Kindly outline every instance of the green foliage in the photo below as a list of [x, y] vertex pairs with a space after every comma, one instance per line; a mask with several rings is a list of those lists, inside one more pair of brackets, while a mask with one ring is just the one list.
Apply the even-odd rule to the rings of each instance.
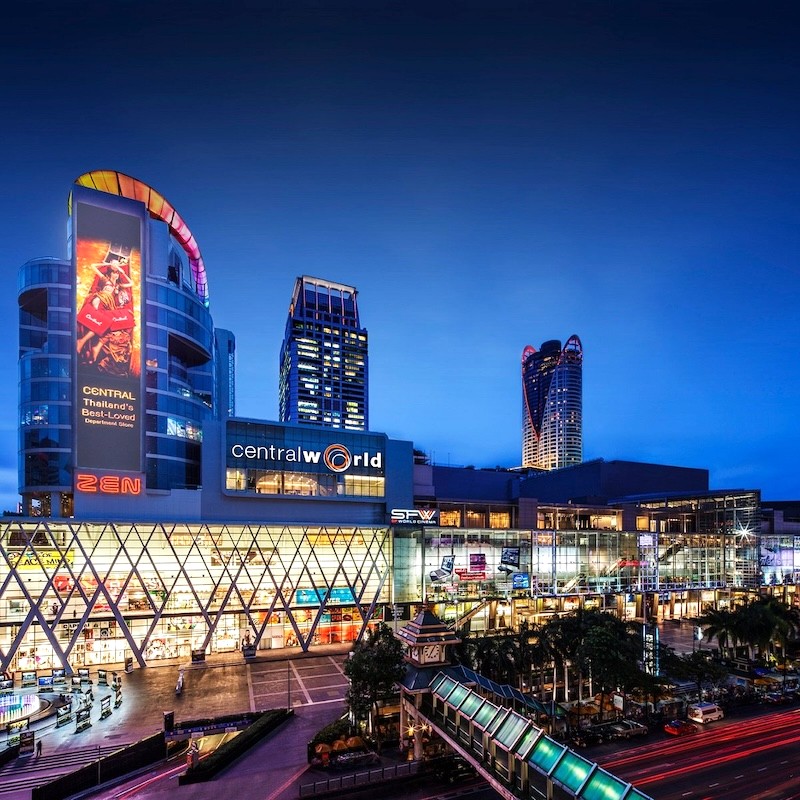
[[797, 609], [775, 598], [764, 597], [742, 604], [732, 609], [708, 610], [700, 617], [700, 624], [706, 637], [710, 639], [716, 637], [723, 654], [730, 648], [735, 653], [737, 645], [745, 645], [751, 655], [757, 650], [762, 657], [776, 645], [784, 650], [788, 641], [796, 637], [800, 626], [800, 614]]
[[343, 668], [350, 685], [346, 694], [346, 701], [354, 719], [365, 720], [377, 707], [377, 702], [391, 700], [397, 693], [397, 685], [405, 673], [405, 666], [401, 644], [387, 625], [381, 624], [370, 631], [366, 639], [355, 644], [352, 651]]
[[350, 725], [347, 719], [343, 718], [335, 721], [326, 726], [317, 733], [311, 740], [310, 745], [315, 746], [321, 743], [331, 744], [338, 739], [346, 739], [350, 732]]
[[293, 714], [293, 710], [281, 709], [274, 709], [265, 712], [254, 722], [236, 736], [222, 745], [209, 755], [201, 759], [195, 768], [188, 768], [185, 774], [179, 777], [179, 784], [182, 785], [210, 780], [262, 739], [277, 728]]
[[708, 651], [698, 651], [681, 655], [670, 654], [668, 662], [664, 665], [672, 676], [686, 680], [690, 680], [696, 684], [698, 700], [702, 697], [702, 684], [707, 683], [720, 683], [727, 675], [727, 668], [712, 660]]

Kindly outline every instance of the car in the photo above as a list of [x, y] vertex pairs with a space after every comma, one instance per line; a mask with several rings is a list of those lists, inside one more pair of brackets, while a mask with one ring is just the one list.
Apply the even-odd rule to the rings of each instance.
[[593, 726], [585, 733], [588, 735], [592, 735], [592, 737], [599, 737], [601, 741], [608, 742], [621, 738], [621, 732], [616, 723], [608, 722]]
[[788, 693], [783, 693], [779, 691], [768, 692], [762, 696], [762, 702], [767, 704], [778, 705], [787, 704], [794, 701]]
[[693, 734], [697, 732], [697, 726], [687, 721], [675, 719], [664, 724], [663, 728], [665, 733], [676, 736], [681, 736]]
[[725, 715], [723, 709], [715, 703], [704, 702], [689, 705], [687, 715], [690, 721], [697, 722], [703, 724], [714, 721], [723, 719]]
[[585, 729], [574, 732], [571, 738], [572, 743], [576, 746], [581, 747], [593, 746], [599, 744], [603, 741], [603, 737], [599, 731], [591, 729]]
[[611, 726], [612, 730], [616, 732], [616, 738], [624, 739], [646, 735], [649, 731], [648, 727], [640, 723], [630, 720], [621, 720]]

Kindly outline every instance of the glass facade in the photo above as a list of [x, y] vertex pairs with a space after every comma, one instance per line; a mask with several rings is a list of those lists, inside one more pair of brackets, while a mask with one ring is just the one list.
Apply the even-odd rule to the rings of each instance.
[[582, 346], [579, 337], [572, 335], [562, 349], [560, 340], [544, 342], [539, 351], [527, 345], [522, 354], [523, 425], [522, 466], [547, 470], [553, 470], [582, 462]]
[[[534, 619], [584, 606], [604, 608], [624, 617], [668, 617], [698, 614], [707, 606], [728, 603], [733, 593], [747, 594], [762, 585], [759, 563], [760, 497], [758, 491], [739, 491], [654, 500], [616, 509], [604, 508], [541, 506], [538, 511], [540, 529], [506, 530], [439, 527], [408, 529], [396, 528], [394, 573], [396, 602], [414, 602], [423, 597], [436, 603], [439, 615], [450, 622], [482, 611], [472, 619], [473, 629], [511, 627], [524, 617]], [[496, 600], [505, 597], [506, 605]]]
[[639, 502], [636, 506], [638, 516], [648, 516], [650, 533], [657, 536], [657, 553], [659, 588], [680, 589], [690, 587], [707, 587], [756, 588], [761, 584], [760, 553], [761, 520], [759, 491], [722, 491], [687, 497], [673, 497]]
[[184, 254], [173, 248], [169, 260], [168, 281], [158, 274], [147, 280], [146, 373], [147, 413], [146, 454], [147, 487], [151, 489], [199, 488], [201, 484], [201, 448], [203, 420], [214, 415], [215, 376], [213, 355], [214, 347], [214, 329], [210, 314], [200, 297], [193, 293], [181, 278], [189, 273]]
[[23, 497], [23, 510], [31, 516], [59, 516], [71, 513], [73, 428], [72, 415], [72, 269], [69, 261], [48, 258], [29, 261], [20, 268], [18, 279], [19, 332], [19, 490]]
[[279, 397], [279, 412], [281, 421], [299, 424], [363, 431], [368, 429], [368, 336], [359, 319], [356, 288], [305, 276], [296, 280], [280, 356]]
[[0, 580], [3, 608], [0, 624], [0, 670], [48, 669], [68, 664], [73, 667], [122, 662], [130, 656], [141, 665], [164, 658], [189, 658], [193, 649], [214, 652], [237, 651], [246, 640], [260, 650], [297, 646], [305, 650], [315, 644], [355, 641], [391, 599], [392, 542], [389, 528], [307, 526], [107, 524], [42, 522], [6, 522], [0, 543]]
[[[607, 528], [514, 530], [308, 525], [106, 523], [9, 521], [4, 524], [0, 554], [3, 615], [0, 621], [0, 669], [118, 663], [131, 656], [142, 664], [164, 658], [187, 657], [192, 649], [220, 652], [238, 649], [245, 640], [262, 649], [355, 641], [373, 622], [408, 620], [423, 603], [433, 603], [439, 617], [477, 631], [502, 629], [582, 607], [604, 609], [623, 618], [694, 616], [759, 588], [758, 492], [745, 492], [669, 500], [619, 511], [616, 519], [646, 520], [646, 530], [612, 530]], [[572, 514], [542, 507], [542, 519], [567, 525], [590, 510], [572, 508]]]

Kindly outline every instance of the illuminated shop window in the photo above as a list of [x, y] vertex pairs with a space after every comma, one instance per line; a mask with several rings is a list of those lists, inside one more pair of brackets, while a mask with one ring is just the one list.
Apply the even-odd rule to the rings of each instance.
[[495, 529], [508, 529], [511, 527], [510, 514], [508, 511], [497, 512], [496, 510], [489, 513], [489, 527]]
[[[281, 494], [283, 491], [282, 487], [283, 483], [283, 473], [276, 471], [259, 471], [259, 477], [252, 475], [250, 476], [256, 492], [266, 494]], [[256, 472], [251, 470], [251, 473]]]
[[246, 485], [245, 480], [245, 470], [229, 469], [226, 470], [226, 489], [230, 491], [240, 491], [244, 490]]
[[383, 497], [385, 493], [385, 478], [381, 477], [355, 476], [346, 475], [344, 479], [344, 495], [349, 496], [378, 497]]
[[466, 513], [466, 523], [465, 527], [472, 528], [478, 528], [485, 527], [485, 519], [486, 515], [483, 511], [467, 510]]
[[290, 495], [313, 496], [317, 494], [316, 488], [317, 484], [315, 476], [302, 473], [284, 473], [284, 487], [283, 494]]
[[441, 527], [461, 527], [461, 514], [459, 510], [440, 510], [439, 515], [439, 523]]

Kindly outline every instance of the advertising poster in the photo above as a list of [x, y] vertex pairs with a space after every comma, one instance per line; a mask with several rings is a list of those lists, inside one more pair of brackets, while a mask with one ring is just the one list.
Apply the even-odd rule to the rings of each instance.
[[512, 589], [526, 590], [530, 588], [530, 575], [526, 572], [512, 573]]
[[142, 327], [141, 320], [142, 279], [141, 256], [141, 220], [135, 216], [80, 202], [76, 206], [75, 229], [76, 312], [76, 435], [77, 467], [86, 469], [140, 472], [142, 431], [141, 372]]
[[469, 565], [470, 571], [479, 571], [484, 572], [486, 569], [486, 557], [484, 553], [471, 553], [469, 556]]
[[504, 547], [501, 551], [501, 565], [506, 565], [512, 567], [519, 567], [520, 559], [520, 548], [516, 547]]

